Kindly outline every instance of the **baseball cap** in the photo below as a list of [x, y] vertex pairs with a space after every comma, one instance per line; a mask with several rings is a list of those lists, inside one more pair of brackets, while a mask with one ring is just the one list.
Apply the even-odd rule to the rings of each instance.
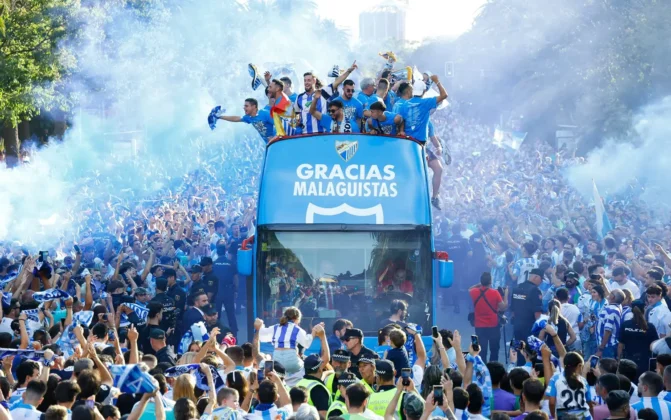
[[202, 267], [199, 265], [194, 265], [188, 270], [192, 273], [201, 273], [202, 271]]
[[366, 363], [374, 365], [377, 363], [373, 357], [365, 356], [359, 359], [358, 363]]
[[323, 363], [319, 356], [314, 354], [307, 357], [304, 362], [304, 368], [306, 373], [315, 373]]
[[202, 257], [200, 262], [200, 266], [208, 266], [213, 264], [213, 261], [211, 257]]
[[165, 339], [166, 335], [164, 331], [158, 328], [152, 328], [150, 334], [150, 338], [160, 340]]
[[354, 328], [350, 329], [346, 329], [345, 333], [341, 339], [343, 341], [347, 341], [351, 338], [356, 338], [363, 339], [363, 334], [362, 330]]
[[426, 90], [426, 85], [423, 81], [419, 80], [414, 82], [413, 87], [413, 96], [419, 96], [423, 95]]
[[403, 405], [407, 413], [410, 418], [419, 418], [423, 415], [424, 404], [416, 394], [411, 393], [407, 393], [404, 398]]
[[535, 268], [530, 271], [530, 274], [535, 275], [539, 275], [537, 276], [543, 277], [544, 275], [544, 271], [540, 269], [536, 268]]
[[347, 362], [351, 360], [351, 355], [349, 351], [341, 349], [337, 349], [339, 350], [335, 350], [332, 356], [333, 361], [343, 362]]
[[394, 373], [394, 367], [391, 361], [382, 359], [380, 359], [375, 361], [375, 363], [376, 373], [380, 375], [390, 375]]
[[206, 304], [202, 309], [203, 313], [206, 315], [211, 316], [217, 314], [217, 311], [213, 304]]

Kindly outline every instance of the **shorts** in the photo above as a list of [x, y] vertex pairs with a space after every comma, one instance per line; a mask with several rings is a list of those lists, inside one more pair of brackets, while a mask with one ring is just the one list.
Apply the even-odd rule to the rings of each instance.
[[428, 148], [426, 148], [427, 160], [427, 162], [438, 159], [437, 155], [430, 149]]

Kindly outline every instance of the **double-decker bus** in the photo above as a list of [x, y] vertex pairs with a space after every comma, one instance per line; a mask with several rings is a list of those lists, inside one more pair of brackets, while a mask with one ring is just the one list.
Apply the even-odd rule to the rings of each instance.
[[258, 199], [257, 230], [253, 241], [247, 240], [238, 254], [238, 271], [248, 277], [248, 326], [253, 325], [253, 318], [260, 317], [269, 325], [277, 322], [287, 306], [299, 306], [303, 315], [302, 326], [307, 330], [319, 322], [325, 322], [328, 335], [336, 319], [347, 318], [364, 331], [366, 346], [377, 346], [377, 333], [389, 317], [391, 302], [400, 298], [408, 303], [408, 321], [421, 326], [423, 331], [430, 334], [430, 327], [435, 324], [438, 288], [451, 286], [453, 273], [447, 254], [434, 249], [430, 198], [424, 144], [413, 139], [370, 134], [314, 134], [278, 139], [267, 146]]

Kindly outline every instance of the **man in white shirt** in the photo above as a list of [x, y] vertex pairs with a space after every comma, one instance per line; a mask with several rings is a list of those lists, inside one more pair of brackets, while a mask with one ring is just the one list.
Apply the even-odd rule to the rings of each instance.
[[640, 289], [637, 284], [632, 281], [628, 278], [624, 267], [618, 267], [613, 270], [612, 274], [612, 278], [608, 285], [608, 286], [611, 291], [615, 289], [627, 289], [631, 291], [635, 300], [641, 298], [641, 293]]
[[648, 306], [646, 310], [646, 321], [651, 324], [654, 325], [660, 338], [662, 338], [668, 335], [669, 324], [671, 321], [671, 312], [664, 301], [662, 295], [662, 288], [655, 284], [648, 287], [646, 291], [646, 294]]
[[555, 294], [556, 298], [560, 301], [561, 305], [560, 310], [562, 316], [567, 319], [577, 337], [575, 342], [571, 346], [572, 348], [581, 349], [580, 330], [583, 323], [583, 317], [581, 312], [577, 306], [571, 303], [568, 303], [569, 299], [569, 293], [567, 289], [562, 287], [557, 290]]
[[468, 416], [469, 420], [487, 420], [487, 418], [482, 415], [482, 408], [484, 403], [484, 399], [482, 391], [480, 387], [476, 383], [472, 383], [467, 386], [466, 390], [469, 395]]
[[[0, 333], [4, 332], [6, 333], [13, 334], [13, 330], [11, 328], [11, 323], [19, 317], [20, 313], [20, 304], [17, 298], [12, 298], [10, 302], [9, 310], [5, 313], [0, 322]], [[0, 292], [0, 300], [3, 297], [2, 292]], [[0, 311], [2, 310], [0, 307]]]
[[22, 400], [11, 407], [10, 413], [13, 420], [38, 420], [42, 417], [42, 412], [38, 411], [36, 407], [40, 405], [47, 390], [47, 386], [45, 382], [37, 380], [33, 380], [28, 383], [25, 391], [22, 396]]

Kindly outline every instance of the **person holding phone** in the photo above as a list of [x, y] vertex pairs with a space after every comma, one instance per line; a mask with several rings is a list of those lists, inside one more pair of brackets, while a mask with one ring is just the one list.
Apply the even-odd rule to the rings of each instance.
[[[368, 408], [376, 414], [380, 416], [384, 416], [388, 406], [389, 406], [396, 392], [396, 387], [394, 382], [395, 374], [395, 368], [393, 363], [388, 360], [376, 360], [375, 367], [377, 378], [377, 392], [373, 393], [369, 398]], [[400, 379], [405, 387], [409, 386], [411, 381], [409, 374], [410, 368], [405, 368], [407, 378]], [[403, 408], [403, 398], [396, 407], [395, 415], [400, 419]], [[400, 377], [402, 372], [398, 372]]]

